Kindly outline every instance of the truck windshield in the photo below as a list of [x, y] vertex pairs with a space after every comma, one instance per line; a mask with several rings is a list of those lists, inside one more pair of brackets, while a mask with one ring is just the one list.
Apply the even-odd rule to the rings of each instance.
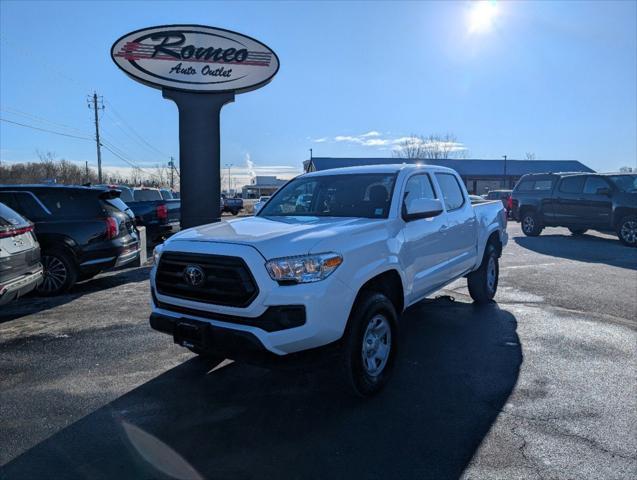
[[625, 192], [637, 192], [637, 175], [614, 175], [608, 177], [617, 187], [620, 191]]
[[301, 216], [387, 218], [390, 206], [396, 175], [390, 174], [375, 173], [373, 174], [349, 174], [300, 177], [290, 182], [275, 194], [258, 215], [263, 217], [270, 216]]

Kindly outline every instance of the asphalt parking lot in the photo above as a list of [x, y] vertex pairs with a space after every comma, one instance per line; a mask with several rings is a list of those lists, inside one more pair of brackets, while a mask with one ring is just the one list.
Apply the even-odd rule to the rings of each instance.
[[628, 479], [637, 477], [637, 251], [623, 246], [613, 237], [594, 233], [575, 238], [564, 229], [546, 229], [540, 238], [523, 237], [517, 224], [509, 224], [510, 243], [503, 256], [497, 303], [481, 308], [471, 304], [463, 281], [451, 285], [440, 297], [423, 302], [407, 311], [401, 329], [401, 361], [389, 386], [378, 396], [364, 402], [344, 396], [335, 386], [329, 371], [274, 371], [228, 362], [213, 366], [172, 344], [172, 339], [148, 328], [148, 267], [108, 273], [78, 285], [71, 294], [52, 299], [29, 297], [1, 308], [0, 326], [0, 479], [78, 478], [215, 479], [307, 478]]

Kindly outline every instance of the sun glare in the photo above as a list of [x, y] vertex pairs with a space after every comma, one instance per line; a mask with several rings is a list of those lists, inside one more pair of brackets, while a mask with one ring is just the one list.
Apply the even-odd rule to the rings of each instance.
[[472, 3], [469, 13], [468, 22], [469, 33], [482, 33], [490, 31], [493, 25], [495, 17], [497, 16], [498, 10], [497, 5], [495, 0], [477, 0]]

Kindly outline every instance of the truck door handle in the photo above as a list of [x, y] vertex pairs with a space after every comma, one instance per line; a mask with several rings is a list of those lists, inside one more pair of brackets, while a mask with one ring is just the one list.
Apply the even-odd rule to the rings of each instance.
[[439, 230], [439, 231], [443, 233], [447, 231], [448, 229], [449, 231], [449, 227], [446, 225], [442, 225]]

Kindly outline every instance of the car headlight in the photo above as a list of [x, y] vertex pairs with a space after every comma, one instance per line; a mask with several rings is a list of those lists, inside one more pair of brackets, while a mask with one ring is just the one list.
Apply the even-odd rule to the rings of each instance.
[[319, 281], [328, 277], [343, 261], [342, 256], [336, 253], [326, 253], [322, 254], [279, 258], [271, 260], [266, 263], [266, 268], [272, 279], [278, 282], [285, 283], [307, 283]]
[[160, 244], [161, 245], [157, 245], [153, 250], [153, 260], [155, 265], [157, 265], [159, 261], [160, 257], [164, 247]]

